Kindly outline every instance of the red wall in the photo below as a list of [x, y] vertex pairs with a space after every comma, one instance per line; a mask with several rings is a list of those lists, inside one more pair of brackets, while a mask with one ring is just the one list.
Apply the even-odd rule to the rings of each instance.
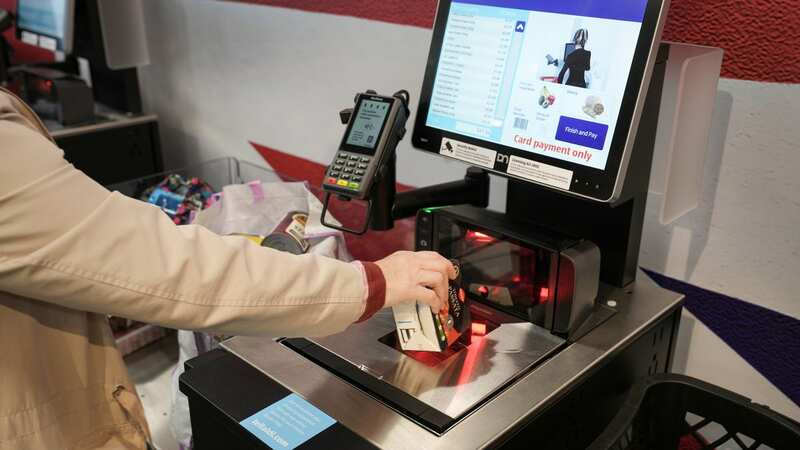
[[750, 80], [792, 83], [800, 83], [800, 17], [797, 13], [800, 2], [792, 0], [673, 0], [664, 36], [665, 40], [702, 44], [723, 48], [726, 52], [722, 73], [723, 77]]
[[[666, 40], [707, 45], [723, 48], [726, 52], [722, 73], [722, 77], [751, 80], [793, 83], [800, 83], [800, 17], [798, 0], [673, 0], [664, 36]], [[375, 20], [421, 27], [432, 27], [435, 12], [436, 0], [244, 0], [231, 0], [236, 1], [358, 17]]]
[[432, 28], [435, 15], [437, 0], [337, 0], [333, 1], [329, 0], [230, 0], [240, 2], [282, 7], [307, 11], [318, 12], [357, 17], [373, 20], [420, 27]]

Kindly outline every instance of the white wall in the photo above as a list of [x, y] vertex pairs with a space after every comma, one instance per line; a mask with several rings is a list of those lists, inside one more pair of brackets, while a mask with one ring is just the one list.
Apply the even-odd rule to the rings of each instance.
[[[712, 133], [702, 186], [703, 194], [699, 208], [667, 227], [658, 223], [658, 197], [651, 196], [646, 219], [640, 262], [642, 266], [701, 287], [745, 300], [800, 319], [800, 300], [797, 283], [800, 268], [800, 182], [793, 173], [800, 167], [800, 153], [795, 146], [800, 134], [794, 126], [792, 98], [800, 98], [800, 86], [732, 80], [720, 80]], [[735, 353], [704, 325], [685, 310], [674, 370], [681, 371], [740, 393], [796, 419], [800, 418], [800, 408], [779, 391]]]
[[[140, 71], [147, 107], [160, 115], [167, 164], [179, 165], [225, 155], [261, 162], [248, 140], [326, 164], [343, 132], [336, 112], [352, 103], [353, 93], [370, 88], [389, 93], [406, 87], [417, 100], [428, 50], [430, 30], [351, 18], [208, 0], [145, 1], [152, 65]], [[800, 98], [800, 86], [725, 80], [721, 81], [701, 207], [667, 228], [657, 224], [655, 201], [649, 210], [641, 261], [645, 267], [800, 318], [800, 305], [795, 281], [800, 273], [800, 183], [794, 173], [800, 165], [799, 134], [795, 124], [796, 108], [790, 100]], [[734, 390], [800, 420], [800, 409], [687, 312], [683, 325], [675, 368]], [[406, 139], [399, 150], [399, 182], [420, 186], [461, 177], [465, 166], [415, 151]], [[502, 204], [502, 183], [493, 187], [495, 205]]]

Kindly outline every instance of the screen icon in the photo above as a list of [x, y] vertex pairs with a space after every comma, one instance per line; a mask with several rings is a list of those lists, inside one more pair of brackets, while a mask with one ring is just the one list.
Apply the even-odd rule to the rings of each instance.
[[516, 32], [523, 33], [525, 30], [526, 26], [526, 22], [524, 21], [517, 21], [515, 29]]

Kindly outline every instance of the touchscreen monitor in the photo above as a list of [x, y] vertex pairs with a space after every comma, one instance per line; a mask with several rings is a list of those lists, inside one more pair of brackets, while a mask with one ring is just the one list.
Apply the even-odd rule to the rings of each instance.
[[414, 146], [513, 177], [603, 201], [612, 201], [619, 195], [658, 45], [666, 0], [445, 0], [440, 2], [413, 139]]
[[71, 52], [74, 27], [74, 0], [17, 0], [17, 37], [27, 44], [41, 47], [53, 51]]

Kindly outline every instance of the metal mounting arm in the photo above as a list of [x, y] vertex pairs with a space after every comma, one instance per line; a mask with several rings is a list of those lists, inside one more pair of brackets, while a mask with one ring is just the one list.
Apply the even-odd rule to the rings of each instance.
[[365, 222], [360, 228], [349, 228], [332, 224], [325, 220], [329, 209], [330, 193], [326, 193], [326, 197], [323, 203], [323, 224], [327, 227], [354, 234], [361, 235], [369, 230], [384, 231], [392, 229], [395, 221], [414, 216], [421, 208], [467, 204], [484, 208], [488, 206], [490, 181], [488, 173], [481, 169], [473, 167], [468, 168], [464, 179], [398, 193], [395, 189], [395, 163], [394, 158], [386, 165], [379, 182], [376, 183], [367, 201], [367, 208]]
[[[387, 155], [381, 166], [376, 172], [371, 188], [365, 197], [357, 197], [367, 201], [367, 208], [363, 224], [358, 228], [349, 228], [329, 223], [326, 218], [333, 193], [326, 191], [321, 220], [323, 225], [342, 231], [360, 235], [365, 233], [370, 229], [380, 231], [389, 230], [394, 227], [394, 221], [413, 216], [421, 209], [428, 207], [448, 206], [466, 204], [484, 208], [488, 206], [490, 182], [488, 172], [471, 166], [462, 180], [445, 183], [399, 193], [396, 192], [396, 160], [395, 147], [405, 134], [404, 126], [391, 150], [391, 155]], [[354, 111], [352, 107], [340, 111], [339, 115], [342, 124], [348, 124]], [[409, 99], [407, 91], [399, 91], [393, 95], [404, 103], [407, 120]], [[349, 201], [355, 198], [337, 192], [336, 197], [344, 201]], [[366, 94], [375, 94], [375, 91], [367, 90]]]
[[395, 220], [413, 216], [421, 209], [428, 207], [451, 205], [466, 204], [484, 208], [488, 206], [489, 196], [489, 176], [486, 171], [475, 167], [470, 167], [462, 180], [445, 183], [417, 189], [397, 194], [393, 211], [393, 216]]
[[468, 169], [464, 179], [402, 192], [396, 194], [396, 162], [394, 158], [385, 166], [379, 182], [375, 185], [370, 198], [369, 229], [380, 231], [392, 229], [394, 225], [394, 221], [414, 216], [421, 208], [467, 204], [479, 207], [487, 207], [489, 199], [489, 176], [487, 172], [481, 169], [472, 167]]

